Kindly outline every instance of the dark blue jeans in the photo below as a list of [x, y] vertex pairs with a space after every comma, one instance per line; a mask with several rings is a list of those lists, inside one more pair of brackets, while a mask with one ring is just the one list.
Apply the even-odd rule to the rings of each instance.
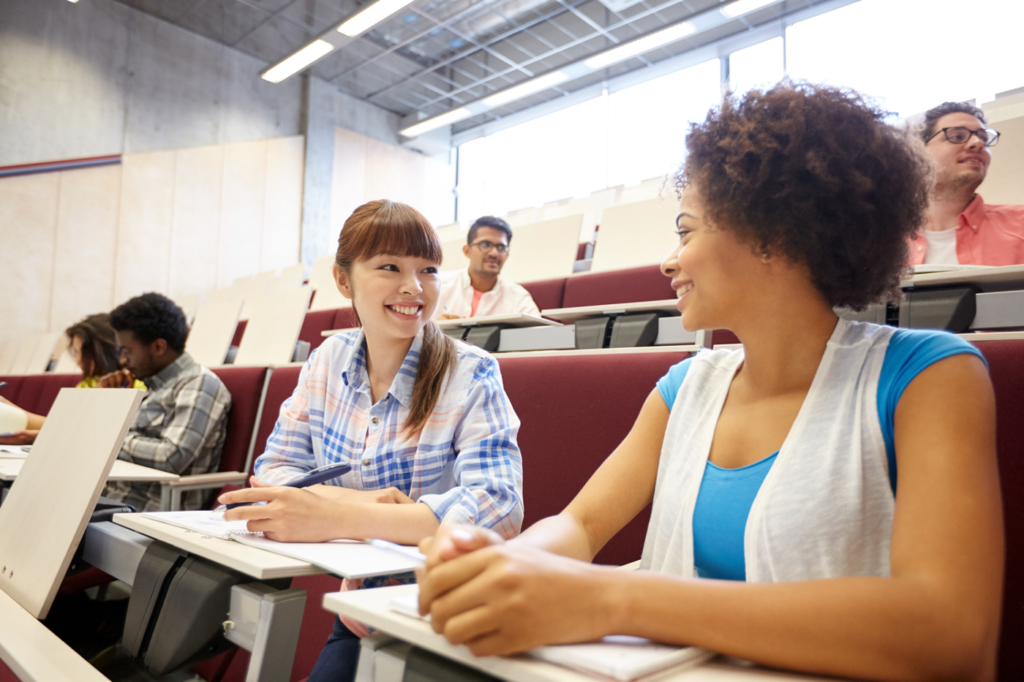
[[349, 630], [336, 615], [333, 632], [328, 639], [309, 677], [307, 682], [352, 682], [355, 678], [360, 652], [360, 638]]

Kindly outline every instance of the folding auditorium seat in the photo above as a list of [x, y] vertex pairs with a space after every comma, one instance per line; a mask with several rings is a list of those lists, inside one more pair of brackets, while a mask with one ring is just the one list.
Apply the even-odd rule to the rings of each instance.
[[0, 389], [0, 396], [8, 400], [13, 403], [18, 404], [18, 398], [22, 384], [24, 384], [25, 376], [19, 375], [13, 376], [0, 376], [0, 382], [6, 382], [6, 385]]
[[986, 358], [995, 392], [997, 415], [997, 450], [1003, 502], [1006, 549], [1005, 578], [997, 680], [1024, 680], [1024, 558], [1024, 418], [1024, 340], [983, 341], [974, 344]]
[[176, 482], [168, 485], [165, 491], [169, 491], [169, 509], [180, 510], [181, 493], [192, 490], [219, 490], [227, 485], [244, 483], [248, 475], [249, 460], [253, 448], [255, 431], [263, 408], [263, 398], [267, 383], [268, 367], [222, 367], [210, 370], [219, 377], [231, 394], [232, 402], [228, 418], [227, 430], [220, 464], [217, 472], [183, 476]]
[[558, 278], [554, 279], [523, 283], [521, 284], [530, 294], [539, 309], [541, 310], [561, 308], [566, 284], [566, 278]]
[[300, 341], [304, 341], [310, 343], [310, 352], [318, 348], [324, 340], [321, 332], [332, 329], [337, 312], [334, 308], [329, 310], [311, 311], [307, 311], [304, 317], [302, 326], [298, 337]]
[[660, 273], [660, 266], [653, 265], [644, 267], [590, 274], [581, 274], [569, 278], [566, 282], [562, 307], [569, 308], [598, 305], [664, 300], [675, 298], [675, 294], [671, 288], [669, 278]]
[[82, 379], [82, 374], [45, 374], [25, 375], [23, 379], [16, 404], [26, 411], [46, 416], [62, 388], [71, 388], [77, 385]]
[[248, 323], [248, 319], [238, 321], [230, 345], [235, 346], [239, 346], [244, 335]]
[[[668, 369], [689, 355], [681, 352], [618, 354], [613, 357], [599, 355], [498, 358], [505, 389], [522, 424], [518, 439], [523, 458], [525, 509], [524, 529], [542, 518], [560, 513], [630, 430], [645, 400]], [[624, 565], [640, 558], [650, 512], [649, 506], [605, 546], [595, 559], [596, 563]]]

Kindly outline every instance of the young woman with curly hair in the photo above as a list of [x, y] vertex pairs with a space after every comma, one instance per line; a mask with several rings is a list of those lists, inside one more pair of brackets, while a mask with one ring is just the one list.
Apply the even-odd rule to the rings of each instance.
[[[726, 101], [688, 134], [686, 160], [678, 178], [682, 193], [678, 246], [661, 266], [676, 290], [684, 328], [730, 328], [744, 348], [703, 352], [675, 366], [654, 386], [631, 431], [562, 514], [539, 522], [508, 543], [480, 529], [446, 528], [422, 545], [429, 559], [421, 574], [420, 610], [432, 613], [433, 628], [480, 655], [513, 653], [546, 644], [587, 641], [611, 634], [637, 635], [665, 642], [696, 645], [775, 667], [873, 680], [994, 678], [1003, 568], [1002, 516], [995, 453], [993, 393], [984, 362], [972, 346], [950, 334], [849, 322], [836, 317], [834, 307], [859, 308], [897, 294], [908, 239], [923, 223], [930, 179], [923, 156], [879, 111], [848, 90], [786, 83]], [[653, 507], [640, 571], [626, 573], [588, 563], [615, 533], [652, 501]]]

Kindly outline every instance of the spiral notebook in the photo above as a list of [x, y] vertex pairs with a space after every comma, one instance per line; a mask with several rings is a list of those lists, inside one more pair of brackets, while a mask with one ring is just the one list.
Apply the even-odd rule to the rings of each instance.
[[187, 529], [204, 535], [233, 541], [307, 562], [341, 577], [354, 579], [403, 573], [414, 570], [420, 563], [397, 553], [377, 548], [357, 540], [336, 540], [320, 543], [293, 543], [270, 540], [261, 533], [247, 531], [247, 521], [226, 521], [221, 511], [183, 511], [179, 512], [145, 512], [142, 516]]
[[[714, 657], [715, 653], [704, 648], [660, 644], [644, 638], [618, 635], [606, 637], [597, 642], [537, 647], [525, 653], [531, 657], [568, 668], [622, 682], [634, 682], [671, 668], [675, 670], [697, 665]], [[429, 621], [429, 616], [420, 616], [418, 609], [418, 596], [414, 594], [393, 597], [389, 603], [391, 610], [413, 618]]]

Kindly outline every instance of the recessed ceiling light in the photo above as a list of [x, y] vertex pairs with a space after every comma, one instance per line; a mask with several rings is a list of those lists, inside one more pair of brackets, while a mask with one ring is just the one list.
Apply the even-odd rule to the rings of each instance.
[[400, 131], [400, 134], [406, 137], [415, 137], [426, 132], [455, 123], [472, 115], [473, 114], [464, 107], [452, 110], [440, 115], [416, 124]]
[[750, 12], [764, 7], [777, 1], [778, 0], [737, 0], [723, 7], [719, 10], [722, 15], [731, 19]]
[[344, 35], [355, 37], [392, 15], [411, 3], [414, 0], [379, 0], [340, 25], [337, 30]]
[[562, 71], [557, 71], [527, 81], [502, 91], [483, 99], [483, 104], [489, 107], [495, 107], [554, 86], [567, 80], [570, 76]]
[[697, 29], [691, 22], [682, 22], [633, 41], [602, 52], [584, 61], [587, 67], [594, 69], [601, 68], [676, 41], [694, 33]]
[[291, 55], [262, 74], [262, 78], [272, 83], [278, 83], [297, 72], [305, 68], [323, 56], [334, 50], [334, 46], [324, 40], [317, 40]]

